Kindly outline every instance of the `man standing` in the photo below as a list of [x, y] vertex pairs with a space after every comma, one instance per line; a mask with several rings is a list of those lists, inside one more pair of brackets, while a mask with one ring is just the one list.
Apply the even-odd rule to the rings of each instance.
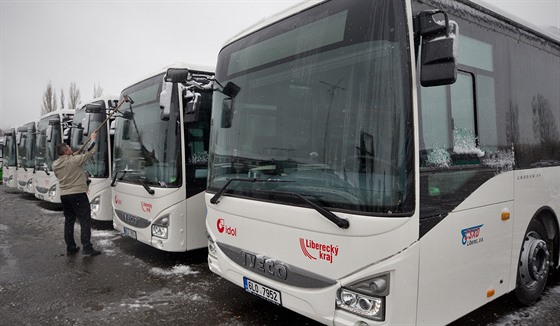
[[67, 249], [67, 255], [71, 255], [77, 253], [80, 249], [76, 244], [74, 238], [74, 225], [77, 217], [81, 227], [81, 241], [83, 248], [82, 253], [86, 255], [97, 255], [102, 252], [94, 249], [90, 241], [91, 235], [91, 211], [89, 199], [86, 193], [88, 189], [87, 178], [83, 166], [86, 162], [92, 158], [97, 149], [96, 142], [97, 134], [95, 131], [91, 136], [92, 143], [84, 154], [74, 154], [70, 146], [64, 143], [57, 145], [57, 151], [59, 158], [53, 162], [53, 170], [59, 182], [62, 206], [65, 218], [64, 231], [64, 237]]

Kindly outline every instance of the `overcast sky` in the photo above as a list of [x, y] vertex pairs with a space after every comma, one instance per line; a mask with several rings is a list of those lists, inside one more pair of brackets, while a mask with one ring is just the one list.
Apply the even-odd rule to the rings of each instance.
[[[47, 0], [0, 0], [0, 129], [7, 129], [39, 118], [43, 94], [49, 80], [55, 89], [58, 99], [62, 88], [67, 102], [69, 85], [74, 81], [80, 90], [82, 100], [92, 99], [94, 85], [99, 84], [106, 94], [119, 95], [120, 91], [129, 84], [167, 65], [177, 62], [187, 62], [215, 66], [218, 51], [227, 39], [252, 24], [300, 1], [298, 0], [214, 0], [136, 1], [82, 0], [51, 1]], [[485, 0], [490, 3], [537, 25], [560, 27], [560, 0]]]

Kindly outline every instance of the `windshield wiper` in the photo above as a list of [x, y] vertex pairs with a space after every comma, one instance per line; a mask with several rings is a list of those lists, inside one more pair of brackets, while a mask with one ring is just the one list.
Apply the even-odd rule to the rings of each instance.
[[122, 176], [117, 180], [121, 181], [123, 179], [127, 172], [137, 172], [136, 170], [128, 169], [122, 169], [124, 170], [120, 170], [116, 171], [111, 183], [111, 187], [114, 187], [116, 183], [117, 179], [119, 173], [122, 173]]
[[138, 177], [138, 181], [150, 195], [154, 195], [155, 191], [150, 187], [149, 186], [149, 185], [142, 180], [147, 178], [140, 176]]
[[[314, 209], [329, 220], [335, 224], [340, 228], [345, 229], [349, 228], [349, 221], [345, 219], [339, 217], [319, 204], [315, 203], [301, 195], [297, 193], [293, 192], [289, 192], [270, 190], [265, 190], [266, 193], [285, 195], [289, 195], [295, 197], [299, 199], [310, 207]], [[243, 178], [233, 178], [228, 180], [224, 186], [210, 199], [210, 203], [215, 204], [219, 203], [219, 199], [233, 181], [244, 182], [296, 182], [292, 180], [269, 179]]]
[[292, 192], [279, 191], [269, 190], [268, 193], [293, 196], [299, 199], [310, 207], [314, 209], [322, 215], [342, 229], [349, 229], [349, 221], [345, 219], [339, 217], [329, 210], [322, 206], [306, 198], [302, 195], [298, 193]]
[[252, 182], [250, 183], [259, 182], [296, 182], [292, 180], [267, 179], [245, 178], [231, 178], [233, 179], [228, 179], [225, 185], [220, 188], [218, 192], [210, 199], [210, 203], [214, 204], [218, 204], [219, 203], [219, 199], [231, 183], [231, 182], [235, 181], [242, 182]]

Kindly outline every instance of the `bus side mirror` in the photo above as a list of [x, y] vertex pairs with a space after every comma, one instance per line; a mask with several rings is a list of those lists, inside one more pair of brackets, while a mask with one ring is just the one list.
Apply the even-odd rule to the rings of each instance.
[[49, 120], [48, 125], [46, 132], [46, 140], [47, 142], [51, 142], [53, 135], [53, 127], [56, 126], [60, 127], [60, 121], [56, 119], [51, 119], [53, 120]]
[[90, 127], [90, 115], [88, 114], [86, 114], [82, 120], [81, 125], [83, 136], [88, 136]]
[[[457, 75], [457, 69], [458, 27], [457, 23], [453, 21], [449, 21], [446, 13], [440, 10], [422, 11], [415, 19], [415, 28], [417, 33], [422, 36], [420, 80], [422, 86], [427, 87], [452, 84], [456, 81]], [[443, 15], [445, 21], [438, 21], [436, 17]]]
[[202, 100], [202, 94], [195, 92], [191, 92], [190, 90], [186, 90], [184, 97], [186, 101], [184, 108], [184, 119], [185, 123], [197, 122], [199, 118], [199, 112]]
[[46, 132], [46, 140], [47, 142], [51, 142], [52, 137], [53, 129], [52, 125], [48, 125]]
[[172, 82], [166, 82], [164, 79], [162, 86], [162, 90], [160, 94], [160, 119], [166, 121], [168, 121], [170, 117], [171, 103], [173, 84]]
[[229, 128], [232, 126], [233, 112], [233, 99], [231, 98], [225, 98], [222, 103], [221, 129], [222, 128]]

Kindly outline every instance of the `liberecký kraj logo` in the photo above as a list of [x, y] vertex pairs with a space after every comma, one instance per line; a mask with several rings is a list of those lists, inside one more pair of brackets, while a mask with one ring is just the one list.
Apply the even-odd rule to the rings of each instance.
[[328, 244], [317, 242], [309, 239], [299, 238], [300, 246], [303, 253], [306, 257], [312, 260], [323, 260], [327, 261], [332, 264], [334, 257], [338, 256], [339, 250], [338, 245]]
[[475, 226], [474, 226], [467, 228], [461, 230], [462, 238], [462, 244], [466, 246], [468, 246], [476, 244], [483, 242], [483, 238], [480, 233], [483, 226], [483, 224]]
[[228, 226], [225, 224], [225, 220], [222, 218], [218, 218], [217, 223], [217, 229], [219, 233], [225, 233], [234, 237], [236, 237], [237, 231], [238, 230], [234, 227]]

